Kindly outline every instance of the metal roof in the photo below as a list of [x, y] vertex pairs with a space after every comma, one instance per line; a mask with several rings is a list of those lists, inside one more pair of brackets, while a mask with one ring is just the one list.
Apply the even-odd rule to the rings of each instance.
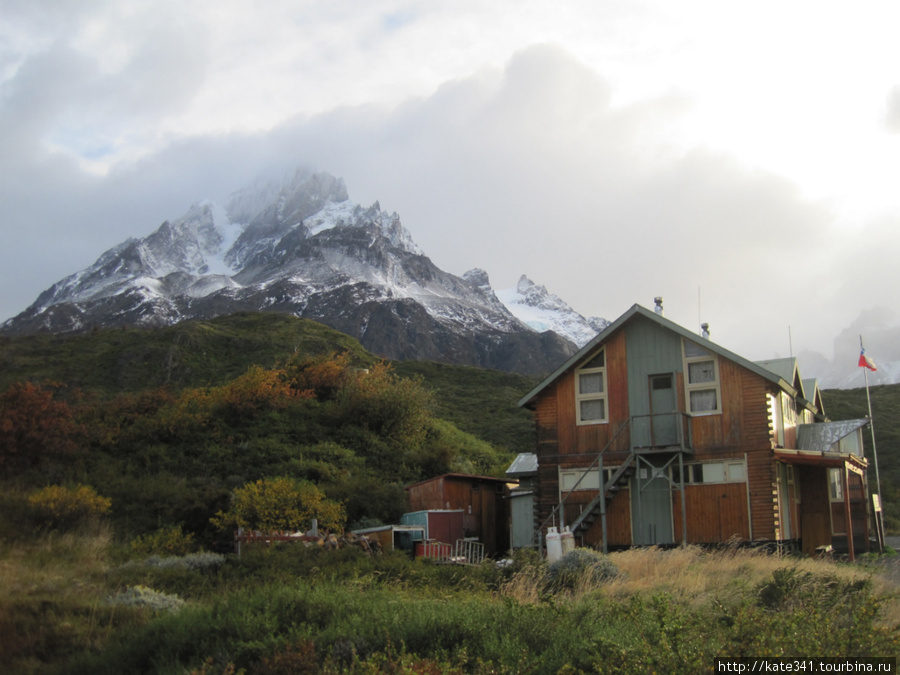
[[794, 396], [797, 392], [793, 385], [793, 379], [786, 380], [778, 374], [740, 356], [685, 328], [651, 310], [635, 304], [579, 350], [519, 401], [518, 406], [526, 406], [539, 394], [604, 342], [613, 334], [637, 315], [655, 322], [664, 328], [672, 331], [684, 338], [700, 343], [711, 352], [738, 364], [771, 382]]
[[409, 490], [414, 487], [428, 483], [448, 478], [464, 480], [473, 480], [481, 482], [505, 483], [510, 482], [508, 479], [489, 476], [477, 475], [458, 473], [448, 473], [430, 478], [408, 485], [405, 489]]
[[798, 425], [797, 449], [826, 452], [836, 443], [868, 423], [867, 418], [841, 421]]
[[536, 453], [519, 453], [510, 466], [506, 471], [506, 475], [512, 477], [522, 476], [536, 474], [538, 470], [538, 459]]

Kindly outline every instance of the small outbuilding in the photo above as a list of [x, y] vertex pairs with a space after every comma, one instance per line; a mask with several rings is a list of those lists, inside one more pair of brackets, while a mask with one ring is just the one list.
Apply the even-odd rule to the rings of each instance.
[[506, 479], [475, 475], [450, 473], [407, 486], [411, 511], [462, 510], [463, 537], [477, 540], [484, 544], [486, 554], [490, 556], [507, 551], [510, 547], [510, 534], [509, 485]]

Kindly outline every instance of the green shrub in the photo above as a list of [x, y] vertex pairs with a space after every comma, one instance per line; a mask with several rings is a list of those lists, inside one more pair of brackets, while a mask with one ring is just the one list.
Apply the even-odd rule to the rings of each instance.
[[101, 496], [90, 486], [81, 485], [71, 488], [57, 485], [43, 488], [33, 492], [27, 497], [32, 518], [37, 526], [52, 529], [68, 529], [108, 513], [111, 507], [111, 500]]
[[139, 561], [131, 561], [122, 565], [122, 568], [147, 567], [165, 570], [173, 569], [178, 570], [203, 570], [217, 567], [223, 564], [226, 560], [224, 555], [210, 552], [203, 552], [179, 556], [162, 557], [153, 555]]
[[193, 533], [184, 534], [180, 525], [172, 525], [158, 529], [154, 532], [136, 537], [130, 544], [131, 552], [140, 555], [156, 555], [181, 556], [192, 552], [195, 546]]
[[618, 576], [618, 570], [615, 565], [606, 555], [589, 549], [580, 548], [568, 553], [559, 560], [548, 565], [547, 576], [550, 588], [555, 591], [566, 589], [571, 590], [582, 584], [594, 582], [601, 582]]
[[107, 604], [151, 609], [155, 611], [173, 611], [179, 609], [184, 605], [184, 601], [177, 596], [162, 593], [143, 585], [137, 585], [106, 599]]

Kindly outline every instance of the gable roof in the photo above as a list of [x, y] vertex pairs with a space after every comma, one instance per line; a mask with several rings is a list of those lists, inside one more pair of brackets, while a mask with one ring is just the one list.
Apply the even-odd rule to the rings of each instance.
[[702, 345], [708, 350], [745, 368], [776, 385], [793, 396], [798, 393], [793, 384], [794, 379], [787, 380], [779, 374], [736, 354], [642, 306], [635, 304], [585, 345], [521, 399], [518, 403], [519, 407], [527, 406], [544, 390], [560, 378], [627, 323], [638, 316], [650, 320], [682, 337]]
[[784, 380], [790, 383], [797, 390], [797, 394], [805, 399], [803, 388], [803, 380], [800, 378], [798, 365], [796, 357], [786, 357], [784, 358], [773, 359], [754, 362], [758, 365], [776, 374]]
[[818, 383], [816, 378], [802, 379], [804, 401], [809, 404], [810, 409], [814, 411], [816, 415], [824, 421], [827, 421], [827, 416], [824, 407], [824, 403]]

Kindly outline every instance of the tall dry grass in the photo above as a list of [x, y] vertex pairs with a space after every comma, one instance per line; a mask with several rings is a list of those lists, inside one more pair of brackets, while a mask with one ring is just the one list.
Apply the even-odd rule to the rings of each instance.
[[105, 523], [93, 523], [75, 531], [63, 533], [51, 532], [30, 539], [13, 542], [0, 542], [0, 599], [8, 601], [25, 598], [45, 597], [57, 599], [91, 589], [99, 591], [102, 586], [102, 576], [109, 566], [109, 554], [112, 537], [109, 525]]
[[[696, 607], [711, 602], [727, 605], [744, 598], [762, 583], [771, 580], [776, 570], [788, 568], [819, 577], [831, 577], [846, 581], [870, 580], [876, 593], [884, 599], [881, 620], [890, 625], [900, 625], [900, 586], [885, 575], [880, 574], [877, 567], [801, 557], [779, 555], [759, 549], [736, 548], [709, 550], [694, 546], [673, 549], [639, 548], [609, 554], [609, 558], [620, 573], [612, 579], [595, 577], [589, 571], [576, 582], [571, 590], [553, 595], [555, 601], [579, 600], [590, 594], [600, 594], [612, 600], [624, 600], [636, 596], [652, 596], [665, 593], [683, 605]], [[522, 604], [535, 604], [548, 600], [547, 574], [541, 565], [525, 566], [502, 586], [499, 594]]]
[[105, 574], [108, 569], [111, 534], [108, 525], [95, 523], [68, 533], [47, 533], [13, 541], [0, 539], [0, 665], [0, 670], [12, 673], [38, 672], [44, 665], [78, 649], [103, 647], [122, 617], [105, 605]]

